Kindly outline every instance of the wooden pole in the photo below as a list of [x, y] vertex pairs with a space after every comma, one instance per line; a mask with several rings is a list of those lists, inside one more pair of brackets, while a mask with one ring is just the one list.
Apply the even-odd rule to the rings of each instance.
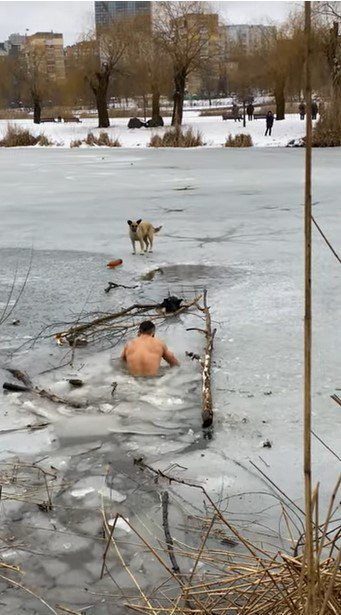
[[202, 379], [202, 428], [209, 428], [213, 423], [213, 409], [211, 383], [211, 366], [212, 360], [213, 342], [216, 331], [216, 328], [212, 331], [210, 311], [207, 302], [207, 292], [205, 289], [203, 296], [204, 307], [201, 308], [205, 315], [205, 320], [206, 324], [205, 331], [206, 342], [205, 347], [205, 353], [202, 368], [203, 366]]
[[311, 212], [311, 177], [312, 155], [311, 78], [311, 2], [307, 0], [304, 4], [305, 14], [305, 86], [306, 118], [305, 178], [305, 221], [304, 225], [305, 243], [305, 305], [304, 328], [304, 475], [305, 497], [305, 521], [307, 576], [307, 598], [305, 606], [305, 615], [315, 615], [316, 611], [315, 590], [315, 574], [314, 561], [313, 538], [311, 457], [311, 356], [312, 334], [311, 285], [311, 237], [312, 233]]

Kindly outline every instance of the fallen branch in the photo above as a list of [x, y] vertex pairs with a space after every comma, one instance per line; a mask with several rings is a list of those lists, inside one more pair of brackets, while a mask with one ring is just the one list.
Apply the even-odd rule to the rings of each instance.
[[152, 321], [163, 320], [182, 314], [197, 304], [201, 300], [201, 295], [197, 295], [193, 300], [183, 304], [177, 311], [167, 313], [161, 309], [161, 304], [135, 304], [118, 312], [101, 316], [96, 318], [91, 321], [75, 326], [73, 326], [66, 330], [57, 332], [54, 336], [58, 344], [62, 344], [71, 340], [75, 342], [80, 335], [86, 340], [97, 335], [97, 338], [110, 335], [123, 335], [130, 329], [137, 327], [139, 323], [135, 321], [127, 322], [127, 316], [133, 318], [131, 319], [146, 317], [146, 313], [149, 312], [148, 319]]
[[118, 284], [113, 282], [108, 282], [108, 286], [105, 290], [106, 293], [108, 293], [114, 288], [134, 289], [138, 288], [138, 286], [137, 285], [133, 286], [127, 286], [122, 284]]
[[4, 383], [3, 388], [8, 391], [17, 392], [29, 392], [39, 396], [55, 403], [67, 405], [71, 407], [79, 409], [86, 405], [82, 402], [77, 402], [69, 400], [62, 398], [57, 395], [43, 389], [34, 386], [32, 382], [28, 376], [22, 371], [9, 368], [6, 368], [6, 371], [8, 371], [18, 380], [25, 383], [25, 386], [14, 384], [16, 383]]

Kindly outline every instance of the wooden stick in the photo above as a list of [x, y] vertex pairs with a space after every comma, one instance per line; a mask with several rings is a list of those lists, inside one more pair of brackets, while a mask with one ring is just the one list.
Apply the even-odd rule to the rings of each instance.
[[311, 180], [312, 154], [312, 124], [311, 103], [312, 99], [311, 84], [311, 60], [312, 52], [311, 29], [311, 2], [307, 0], [304, 4], [305, 12], [305, 79], [306, 124], [305, 171], [305, 214], [304, 218], [305, 226], [304, 232], [305, 238], [305, 305], [304, 328], [304, 474], [305, 496], [305, 535], [306, 541], [305, 550], [307, 566], [307, 598], [305, 606], [305, 615], [316, 615], [315, 589], [315, 580], [313, 540], [312, 478], [311, 473], [311, 356], [312, 334], [311, 283], [311, 257], [312, 215]]
[[341, 399], [337, 394], [333, 394], [332, 396], [331, 394], [331, 397], [337, 404], [341, 406]]
[[178, 574], [180, 573], [180, 568], [177, 562], [174, 552], [174, 546], [172, 537], [170, 533], [168, 521], [168, 510], [169, 496], [168, 491], [164, 491], [161, 495], [162, 507], [162, 513], [163, 525], [166, 542], [168, 554], [171, 562], [173, 571]]

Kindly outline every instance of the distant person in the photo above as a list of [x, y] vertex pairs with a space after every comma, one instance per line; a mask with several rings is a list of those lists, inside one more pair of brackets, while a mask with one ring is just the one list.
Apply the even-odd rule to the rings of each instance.
[[155, 326], [152, 321], [142, 321], [140, 325], [137, 337], [126, 344], [120, 358], [126, 362], [130, 374], [136, 377], [148, 377], [157, 375], [162, 358], [171, 366], [178, 366], [179, 362], [171, 351], [169, 351], [165, 343], [159, 339], [155, 337]]
[[316, 120], [318, 112], [318, 106], [316, 101], [312, 101], [311, 108], [312, 116], [312, 120]]
[[247, 107], [248, 122], [253, 120], [254, 112], [254, 105], [251, 103], [249, 103]]
[[299, 104], [299, 109], [300, 119], [303, 120], [304, 120], [306, 112], [306, 106], [304, 102], [305, 101], [301, 101], [300, 106]]
[[233, 103], [232, 108], [232, 115], [235, 122], [237, 121], [241, 121], [241, 119], [239, 113], [239, 108], [237, 104], [235, 103]]
[[266, 129], [265, 136], [269, 135], [270, 137], [271, 135], [272, 128], [274, 121], [274, 116], [271, 110], [269, 110], [266, 115]]

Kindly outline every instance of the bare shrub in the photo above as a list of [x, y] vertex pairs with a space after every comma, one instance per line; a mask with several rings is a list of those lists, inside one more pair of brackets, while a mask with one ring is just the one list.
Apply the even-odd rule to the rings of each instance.
[[96, 143], [96, 139], [95, 135], [91, 132], [89, 132], [84, 140], [84, 144], [85, 143], [90, 146], [94, 146]]
[[323, 110], [318, 121], [315, 126], [313, 132], [313, 140], [312, 142], [314, 147], [336, 147], [341, 146], [341, 106], [339, 102], [336, 101]]
[[91, 132], [89, 132], [86, 138], [83, 142], [89, 146], [93, 146], [98, 145], [96, 146], [116, 147], [120, 147], [121, 145], [120, 141], [116, 138], [112, 140], [106, 131], [101, 131], [98, 137]]
[[237, 134], [234, 136], [230, 134], [227, 138], [225, 142], [225, 147], [233, 147], [238, 148], [251, 147], [253, 146], [253, 142], [251, 136], [248, 134], [240, 133], [242, 134]]
[[53, 145], [53, 141], [52, 141], [45, 135], [41, 134], [39, 137], [38, 144], [41, 146], [49, 146]]
[[111, 138], [107, 132], [103, 131], [101, 131], [95, 142], [96, 142], [96, 144], [100, 146], [115, 147], [119, 147], [122, 145], [121, 144], [117, 138], [113, 139], [111, 139]]
[[78, 139], [74, 140], [73, 139], [70, 143], [70, 148], [77, 148], [81, 146], [83, 141]]
[[156, 134], [152, 136], [149, 143], [149, 147], [180, 147], [185, 148], [203, 146], [202, 134], [198, 131], [194, 132], [192, 127], [187, 128], [187, 130], [183, 130], [178, 126], [174, 128], [166, 130], [162, 136]]
[[0, 142], [0, 147], [12, 147], [33, 146], [37, 144], [41, 139], [42, 135], [36, 136], [32, 135], [29, 130], [16, 125], [8, 124], [6, 134]]
[[164, 146], [162, 144], [162, 138], [160, 135], [156, 134], [153, 134], [151, 138], [149, 143], [149, 147], [156, 147], [156, 148]]

